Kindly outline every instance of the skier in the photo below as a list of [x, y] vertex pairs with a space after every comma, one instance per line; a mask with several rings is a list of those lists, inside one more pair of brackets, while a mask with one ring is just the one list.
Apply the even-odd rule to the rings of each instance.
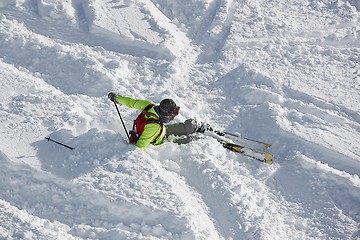
[[157, 145], [161, 144], [165, 138], [171, 135], [180, 136], [185, 136], [184, 138], [180, 138], [175, 141], [177, 143], [187, 143], [193, 139], [188, 135], [198, 132], [203, 132], [209, 129], [209, 124], [197, 124], [196, 120], [192, 119], [189, 119], [182, 123], [169, 124], [163, 125], [170, 122], [179, 114], [180, 109], [172, 99], [163, 99], [158, 106], [153, 101], [147, 100], [136, 99], [124, 96], [118, 95], [110, 91], [108, 98], [115, 103], [124, 105], [130, 108], [138, 109], [142, 111], [134, 122], [133, 128], [130, 132], [130, 142], [140, 148], [146, 148], [149, 144]]

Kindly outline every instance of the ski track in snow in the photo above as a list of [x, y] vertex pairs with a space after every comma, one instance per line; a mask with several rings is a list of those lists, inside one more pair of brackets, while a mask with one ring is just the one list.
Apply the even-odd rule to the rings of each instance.
[[[359, 95], [360, 91], [359, 4], [355, 1], [290, 1], [204, 0], [179, 2], [150, 0], [126, 1], [75, 0], [37, 1], [8, 0], [0, 2], [0, 92], [1, 147], [0, 164], [0, 238], [9, 239], [360, 239], [360, 134]], [[203, 136], [187, 145], [176, 145], [170, 142], [144, 151], [129, 145], [113, 105], [104, 97], [110, 91], [134, 97], [151, 99], [158, 102], [165, 97], [172, 97], [181, 107], [180, 120], [194, 117], [215, 127], [255, 139], [271, 142], [276, 163], [266, 165], [228, 151], [211, 138]], [[121, 112], [129, 128], [137, 112], [120, 106]], [[46, 135], [76, 148], [69, 150], [43, 139]]]

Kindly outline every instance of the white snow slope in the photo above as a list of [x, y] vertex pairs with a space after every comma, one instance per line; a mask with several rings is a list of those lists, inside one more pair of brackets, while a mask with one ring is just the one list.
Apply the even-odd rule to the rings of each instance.
[[[360, 239], [360, 2], [356, 0], [55, 0], [0, 0], [0, 235], [0, 239], [254, 239]], [[216, 129], [271, 143], [275, 161], [269, 165], [226, 150], [213, 138], [205, 136], [184, 146], [169, 142], [143, 150], [127, 144], [127, 138], [114, 105], [106, 97], [110, 90], [122, 95], [160, 102], [164, 98], [173, 98], [182, 109], [176, 121], [193, 118], [210, 124]], [[139, 112], [122, 106], [118, 106], [128, 129]], [[71, 150], [43, 139], [47, 136], [75, 148]]]

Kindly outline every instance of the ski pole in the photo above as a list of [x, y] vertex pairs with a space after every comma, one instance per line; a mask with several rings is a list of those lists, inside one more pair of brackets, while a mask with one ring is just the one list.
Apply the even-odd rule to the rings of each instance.
[[263, 145], [267, 148], [271, 147], [272, 145], [268, 143], [252, 139], [248, 138], [242, 137], [239, 135], [233, 133], [225, 132], [225, 131], [223, 132], [215, 130], [215, 133], [221, 136], [225, 136], [226, 138], [226, 135], [238, 138], [238, 139], [242, 139], [258, 143]]
[[262, 144], [267, 148], [271, 147], [272, 145], [268, 143], [256, 140], [248, 138], [246, 138], [244, 137], [245, 140], [247, 140], [259, 143], [260, 144]]
[[225, 134], [236, 137], [241, 137], [239, 135], [227, 132], [222, 132]]
[[49, 137], [45, 137], [45, 139], [48, 139], [46, 140], [51, 141], [65, 147], [70, 149], [73, 150], [74, 148], [59, 142], [54, 140]]
[[120, 113], [120, 112], [116, 103], [114, 101], [114, 104], [116, 108], [121, 121], [127, 136], [130, 143], [130, 138], [128, 134], [128, 132], [125, 125]]

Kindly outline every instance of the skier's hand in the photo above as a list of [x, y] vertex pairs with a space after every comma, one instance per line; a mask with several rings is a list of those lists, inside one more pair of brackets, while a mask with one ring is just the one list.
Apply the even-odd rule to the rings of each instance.
[[109, 94], [108, 92], [108, 97], [112, 102], [116, 102], [116, 99], [117, 95], [115, 93], [111, 92]]

